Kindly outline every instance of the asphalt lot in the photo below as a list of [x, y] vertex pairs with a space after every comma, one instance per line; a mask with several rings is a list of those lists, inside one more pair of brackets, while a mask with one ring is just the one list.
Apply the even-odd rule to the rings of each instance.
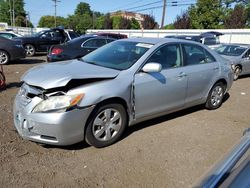
[[39, 64], [45, 63], [45, 56], [37, 56], [14, 62], [9, 65], [4, 66], [5, 74], [7, 78], [8, 86], [6, 90], [0, 92], [0, 187], [120, 187], [189, 187], [231, 148], [240, 138], [244, 129], [250, 126], [250, 77], [244, 77], [235, 82], [232, 87], [227, 98], [220, 109], [213, 111], [209, 111], [200, 106], [195, 107], [179, 112], [141, 123], [127, 129], [125, 135], [121, 141], [107, 148], [98, 149], [91, 147], [84, 143], [80, 143], [72, 146], [64, 147], [58, 147], [39, 144], [24, 140], [18, 135], [13, 126], [12, 107], [14, 97], [20, 85], [19, 81], [22, 74], [28, 69]]

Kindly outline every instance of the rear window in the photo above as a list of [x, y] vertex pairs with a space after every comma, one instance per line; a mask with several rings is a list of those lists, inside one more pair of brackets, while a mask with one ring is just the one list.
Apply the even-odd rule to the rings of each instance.
[[80, 36], [76, 33], [72, 31], [68, 31], [68, 33], [71, 39], [73, 39], [78, 37]]

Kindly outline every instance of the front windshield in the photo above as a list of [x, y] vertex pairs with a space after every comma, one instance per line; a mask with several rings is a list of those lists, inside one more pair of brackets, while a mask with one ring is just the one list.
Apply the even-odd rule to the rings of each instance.
[[236, 45], [224, 45], [220, 47], [219, 47], [216, 49], [214, 50], [218, 53], [222, 55], [231, 56], [239, 56], [243, 54], [247, 49], [248, 48]]
[[141, 43], [128, 41], [116, 41], [106, 45], [87, 55], [82, 58], [84, 62], [93, 64], [105, 67], [119, 70], [123, 70], [127, 69], [133, 65], [147, 50], [153, 46], [152, 44]]

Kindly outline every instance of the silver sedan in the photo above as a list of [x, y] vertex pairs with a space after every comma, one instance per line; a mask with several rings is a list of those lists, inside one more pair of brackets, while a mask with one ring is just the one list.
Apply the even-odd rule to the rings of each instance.
[[250, 74], [250, 45], [242, 44], [224, 44], [226, 45], [221, 45], [221, 46], [215, 49], [215, 51], [221, 55], [223, 57], [229, 60], [234, 66], [234, 80], [237, 80], [240, 75], [243, 75]]
[[116, 41], [102, 47], [79, 60], [73, 60], [37, 66], [26, 72], [22, 78], [23, 84], [15, 99], [14, 108], [14, 121], [16, 129], [23, 138], [42, 143], [57, 145], [69, 145], [83, 140], [96, 147], [104, 147], [112, 144], [119, 140], [127, 127], [146, 120], [203, 103], [207, 109], [213, 110], [221, 106], [224, 95], [231, 87], [233, 80], [233, 74], [230, 64], [223, 58], [203, 45], [194, 42], [175, 39], [133, 38]]

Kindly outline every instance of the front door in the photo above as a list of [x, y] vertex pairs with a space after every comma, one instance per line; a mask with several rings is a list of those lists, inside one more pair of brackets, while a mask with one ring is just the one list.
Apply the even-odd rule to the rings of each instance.
[[147, 73], [140, 71], [135, 75], [134, 82], [135, 115], [136, 119], [137, 119], [163, 112], [167, 112], [171, 110], [183, 107], [186, 95], [187, 81], [186, 75], [182, 66], [181, 49], [178, 44], [170, 44], [159, 48], [147, 61], [146, 63], [152, 62], [156, 62], [162, 64], [162, 71], [155, 73]]

